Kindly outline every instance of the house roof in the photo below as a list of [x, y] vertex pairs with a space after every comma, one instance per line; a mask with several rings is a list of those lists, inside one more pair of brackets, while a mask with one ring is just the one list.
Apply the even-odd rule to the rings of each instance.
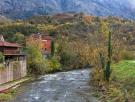
[[51, 37], [46, 35], [43, 35], [42, 38], [42, 40], [51, 40]]
[[7, 47], [21, 47], [19, 44], [7, 42], [5, 41], [0, 41], [0, 47], [4, 46]]
[[51, 40], [51, 37], [49, 35], [45, 35], [44, 33], [44, 35], [40, 34], [33, 34], [29, 36], [35, 39], [47, 40]]

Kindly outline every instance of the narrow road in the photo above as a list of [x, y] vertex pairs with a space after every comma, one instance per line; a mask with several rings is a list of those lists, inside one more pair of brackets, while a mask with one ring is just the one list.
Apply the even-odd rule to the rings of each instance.
[[88, 69], [84, 70], [79, 70], [66, 72], [62, 72], [54, 74], [44, 75], [46, 76], [41, 76], [38, 80], [27, 84], [21, 87], [21, 90], [17, 96], [12, 100], [9, 102], [97, 102], [95, 98], [91, 96], [90, 92], [91, 94], [89, 83], [90, 78], [89, 75], [90, 70], [86, 70]]

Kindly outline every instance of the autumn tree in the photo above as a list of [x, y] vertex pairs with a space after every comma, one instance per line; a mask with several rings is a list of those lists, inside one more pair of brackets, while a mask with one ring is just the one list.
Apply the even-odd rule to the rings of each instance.
[[13, 42], [15, 42], [23, 46], [25, 45], [25, 37], [22, 33], [18, 32], [14, 35], [13, 36]]
[[99, 83], [100, 86], [100, 82], [102, 82], [104, 80], [108, 82], [109, 82], [109, 81], [111, 74], [111, 70], [110, 66], [111, 68], [112, 52], [112, 34], [111, 34], [108, 22], [104, 21], [100, 21], [99, 27], [99, 31], [97, 33], [96, 31], [95, 47], [93, 47], [93, 52], [92, 50], [93, 58], [93, 63], [95, 67], [94, 74], [95, 72], [96, 79]]
[[29, 39], [28, 37], [26, 44], [27, 57], [28, 61], [27, 59], [28, 63], [28, 70], [30, 73], [39, 74], [43, 74], [45, 72], [46, 64], [45, 65], [45, 60], [42, 55], [41, 51], [42, 47], [42, 45], [41, 41], [37, 39], [36, 41], [34, 38], [30, 37]]

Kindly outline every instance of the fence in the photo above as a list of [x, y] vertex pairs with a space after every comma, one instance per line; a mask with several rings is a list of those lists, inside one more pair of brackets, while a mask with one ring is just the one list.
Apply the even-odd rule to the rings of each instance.
[[5, 68], [1, 68], [0, 71], [0, 85], [11, 81], [19, 79], [26, 76], [27, 75], [26, 62], [25, 60], [21, 61], [15, 61], [9, 62], [9, 63], [5, 65]]

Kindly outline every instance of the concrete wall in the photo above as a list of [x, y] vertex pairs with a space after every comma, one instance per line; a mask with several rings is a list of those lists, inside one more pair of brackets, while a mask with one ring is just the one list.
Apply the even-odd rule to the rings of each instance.
[[19, 79], [26, 76], [27, 74], [27, 70], [26, 61], [25, 60], [23, 61], [15, 61], [7, 62], [9, 63], [5, 65], [5, 68], [0, 69], [0, 85], [11, 81]]

